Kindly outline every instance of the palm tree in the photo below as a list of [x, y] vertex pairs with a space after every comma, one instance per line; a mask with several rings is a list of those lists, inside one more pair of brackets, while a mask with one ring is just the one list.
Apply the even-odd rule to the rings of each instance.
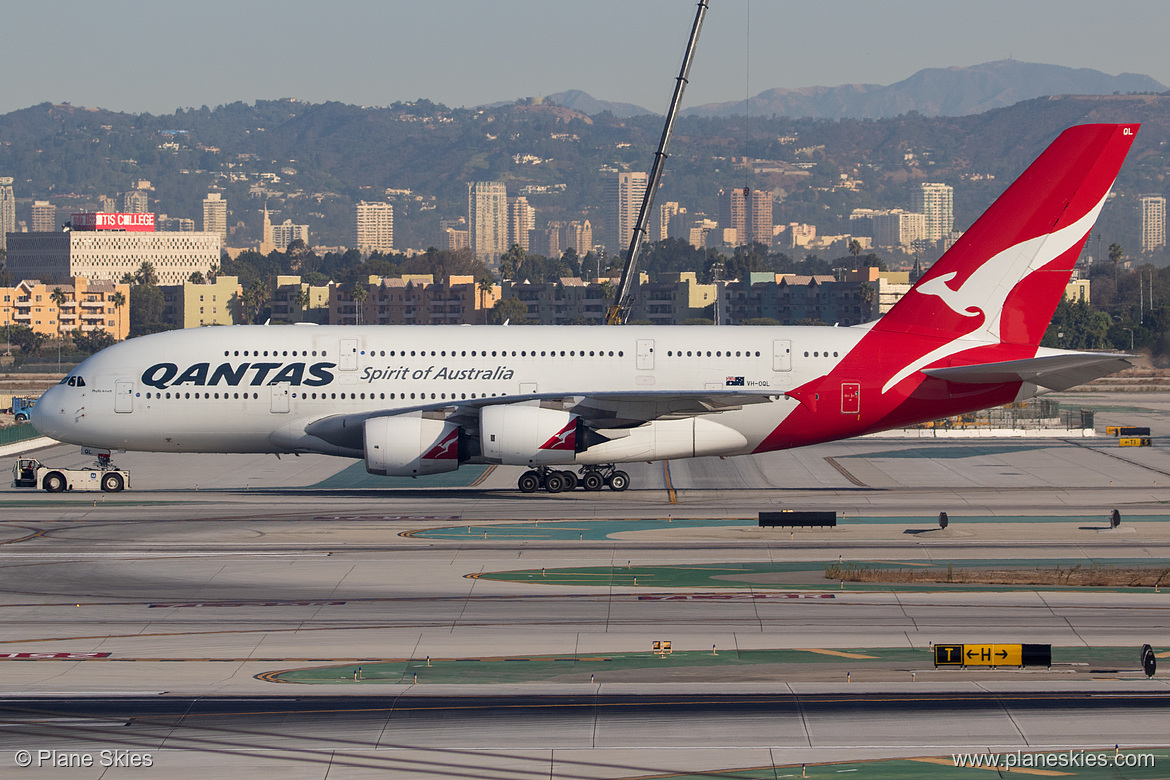
[[188, 281], [193, 284], [199, 284], [201, 285], [206, 283], [205, 277], [202, 272], [198, 271], [194, 271], [189, 275]]
[[1117, 271], [1119, 263], [1124, 257], [1125, 253], [1121, 244], [1115, 242], [1110, 245], [1108, 252], [1109, 258], [1113, 264], [1114, 268], [1115, 286], [1117, 282]]
[[126, 296], [120, 291], [116, 291], [110, 296], [109, 301], [114, 305], [115, 310], [117, 326], [116, 328], [117, 332], [121, 332], [121, 323], [120, 310], [126, 303]]
[[480, 310], [486, 310], [486, 296], [492, 292], [494, 281], [489, 272], [485, 274], [478, 280], [478, 291], [480, 294]]
[[50, 299], [57, 305], [57, 332], [58, 352], [58, 371], [61, 371], [61, 349], [63, 337], [61, 317], [63, 307], [68, 298], [64, 291], [59, 287], [55, 287], [50, 294]]
[[363, 285], [355, 287], [353, 294], [353, 299], [355, 303], [355, 318], [356, 324], [361, 324], [364, 306], [364, 304], [368, 297], [369, 293], [368, 287]]
[[159, 280], [153, 264], [148, 261], [143, 261], [135, 273], [134, 277], [137, 284], [144, 285], [157, 285]]
[[855, 259], [860, 255], [862, 248], [860, 242], [855, 239], [851, 239], [848, 245], [848, 251]]
[[876, 296], [876, 291], [874, 285], [867, 281], [860, 284], [859, 289], [860, 299], [862, 303], [862, 309], [867, 318], [873, 315], [873, 306]]
[[306, 286], [300, 286], [293, 295], [293, 303], [300, 308], [300, 320], [304, 322], [305, 316], [305, 312], [311, 301], [311, 296]]
[[58, 339], [59, 344], [62, 337], [62, 318], [64, 305], [68, 300], [67, 294], [59, 287], [55, 287], [50, 294], [50, 298], [57, 307]]
[[245, 292], [247, 303], [248, 319], [252, 322], [256, 321], [270, 297], [270, 292], [266, 284], [261, 280], [257, 278], [248, 288]]

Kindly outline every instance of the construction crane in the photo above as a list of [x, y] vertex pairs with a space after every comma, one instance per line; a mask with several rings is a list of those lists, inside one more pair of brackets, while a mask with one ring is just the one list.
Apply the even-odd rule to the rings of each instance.
[[689, 74], [697, 41], [708, 6], [708, 0], [699, 0], [695, 17], [681, 67], [654, 160], [650, 176], [630, 242], [624, 267], [614, 303], [607, 312], [606, 324], [613, 325], [624, 324], [628, 318], [632, 304], [632, 288], [638, 254], [647, 232], [648, 221], [663, 171], [669, 145], [682, 96], [689, 79]]

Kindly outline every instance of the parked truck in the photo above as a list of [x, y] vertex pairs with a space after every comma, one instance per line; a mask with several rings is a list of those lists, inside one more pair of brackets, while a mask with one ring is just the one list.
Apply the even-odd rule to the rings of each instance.
[[16, 422], [27, 422], [30, 418], [31, 410], [35, 404], [37, 399], [33, 397], [18, 397], [14, 396], [12, 399], [11, 412], [14, 416]]

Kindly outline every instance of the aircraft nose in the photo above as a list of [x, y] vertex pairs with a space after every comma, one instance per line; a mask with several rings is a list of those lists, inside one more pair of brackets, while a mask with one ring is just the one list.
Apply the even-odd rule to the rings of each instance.
[[60, 408], [60, 387], [54, 386], [42, 394], [30, 411], [30, 421], [35, 429], [41, 434], [53, 438], [58, 438], [60, 422], [63, 418], [64, 409]]

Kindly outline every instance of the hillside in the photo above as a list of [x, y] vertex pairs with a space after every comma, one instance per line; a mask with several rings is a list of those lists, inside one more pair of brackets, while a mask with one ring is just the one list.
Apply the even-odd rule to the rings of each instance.
[[[50, 198], [62, 213], [96, 206], [98, 196], [124, 193], [135, 179], [150, 180], [153, 211], [201, 220], [201, 200], [211, 188], [223, 190], [231, 208], [230, 224], [244, 223], [232, 240], [240, 245], [259, 238], [259, 209], [267, 202], [276, 219], [309, 224], [316, 243], [338, 245], [347, 242], [352, 204], [359, 199], [389, 199], [395, 204], [396, 242], [401, 247], [437, 246], [439, 220], [465, 215], [468, 181], [504, 180], [511, 194], [526, 192], [542, 226], [545, 220], [588, 217], [600, 236], [603, 184], [613, 170], [648, 170], [662, 120], [651, 115], [620, 117], [608, 112], [593, 117], [569, 107], [528, 102], [489, 109], [451, 109], [424, 101], [381, 108], [276, 100], [182, 111], [162, 116], [125, 114], [46, 103], [0, 116], [0, 174], [17, 178], [18, 219], [25, 219], [31, 198]], [[742, 118], [690, 117], [680, 120], [659, 199], [681, 201], [689, 210], [715, 214], [719, 187], [748, 186], [782, 191], [776, 222], [810, 221], [824, 232], [839, 232], [851, 208], [907, 206], [916, 182], [942, 180], [955, 186], [956, 225], [964, 228], [1061, 129], [1079, 122], [1142, 122], [1144, 126], [1118, 184], [1119, 205], [1144, 192], [1165, 192], [1170, 134], [1170, 97], [1150, 95], [1044, 97], [975, 115], [930, 118], [916, 113], [880, 120], [755, 118], [746, 139]], [[1102, 216], [1102, 229], [1117, 231], [1122, 244], [1135, 245], [1133, 210], [1110, 206]], [[781, 162], [792, 174], [756, 174], [731, 162], [741, 156]], [[842, 174], [856, 182], [843, 187]]]
[[[962, 116], [1010, 106], [1023, 101], [1049, 95], [1104, 95], [1140, 92], [1158, 93], [1167, 91], [1166, 86], [1147, 76], [1127, 73], [1113, 76], [1091, 69], [1003, 60], [973, 66], [924, 69], [893, 85], [852, 84], [829, 87], [815, 86], [798, 89], [769, 89], [751, 98], [748, 107], [751, 116], [777, 116], [837, 119], [880, 119], [915, 112], [928, 116]], [[708, 104], [687, 109], [686, 116], [726, 116], [743, 115], [745, 108], [742, 101]]]

